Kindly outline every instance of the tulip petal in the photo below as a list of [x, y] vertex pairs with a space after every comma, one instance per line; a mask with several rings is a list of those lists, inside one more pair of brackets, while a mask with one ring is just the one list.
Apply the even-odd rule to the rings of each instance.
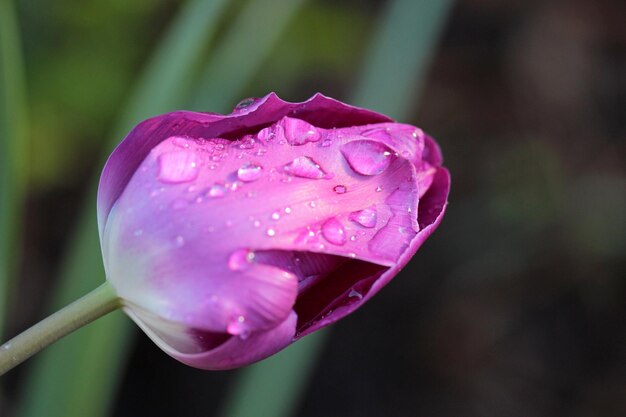
[[269, 331], [251, 333], [244, 338], [232, 336], [226, 333], [210, 335], [215, 343], [206, 344], [205, 336], [198, 336], [197, 332], [176, 323], [167, 321], [136, 308], [125, 308], [126, 312], [159, 348], [174, 358], [190, 366], [208, 370], [224, 370], [236, 368], [265, 358], [281, 350], [290, 344], [294, 339], [297, 317], [293, 311], [285, 320]]

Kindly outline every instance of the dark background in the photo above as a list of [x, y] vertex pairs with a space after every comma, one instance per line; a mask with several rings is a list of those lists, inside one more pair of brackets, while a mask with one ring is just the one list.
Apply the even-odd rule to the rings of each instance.
[[[626, 258], [626, 115], [626, 7], [618, 0], [583, 1], [461, 0], [455, 4], [419, 97], [408, 120], [437, 137], [452, 175], [452, 189], [447, 217], [403, 272], [365, 307], [333, 326], [295, 415], [306, 417], [419, 416], [581, 416], [626, 416], [625, 262]], [[124, 97], [178, 4], [174, 1], [42, 2], [27, 0], [20, 3], [31, 104], [33, 140], [23, 268], [17, 299], [30, 301], [12, 308], [11, 335], [44, 315], [40, 302], [54, 285], [56, 271], [81, 207], [91, 173], [99, 168], [99, 152]], [[355, 73], [384, 2], [334, 1], [309, 1], [298, 13], [245, 95], [256, 96], [275, 89], [283, 98], [301, 101], [318, 91], [345, 100], [355, 83]], [[111, 413], [115, 416], [208, 416], [216, 412], [237, 372], [204, 372], [185, 367], [166, 356], [143, 335], [139, 335]], [[17, 373], [5, 397], [17, 403], [23, 373]]]

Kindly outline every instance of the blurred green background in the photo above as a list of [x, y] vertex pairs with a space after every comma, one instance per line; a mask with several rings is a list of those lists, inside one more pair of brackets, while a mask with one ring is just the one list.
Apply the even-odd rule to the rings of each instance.
[[95, 225], [95, 181], [107, 153], [132, 125], [148, 116], [181, 108], [226, 113], [242, 98], [276, 91], [284, 100], [301, 101], [317, 92], [378, 110], [423, 128], [440, 141], [453, 181], [448, 212], [441, 226], [402, 273], [364, 308], [337, 324], [322, 337], [307, 338], [278, 356], [242, 371], [206, 372], [185, 367], [166, 356], [120, 314], [80, 331], [3, 377], [0, 383], [0, 416], [269, 416], [336, 417], [389, 416], [626, 416], [626, 263], [626, 35], [623, 22], [625, 8], [620, 0], [476, 0], [438, 1], [421, 0], [367, 1], [298, 0], [16, 1], [0, 0], [0, 215], [0, 319], [5, 339], [39, 320], [54, 307], [85, 292], [102, 279]]

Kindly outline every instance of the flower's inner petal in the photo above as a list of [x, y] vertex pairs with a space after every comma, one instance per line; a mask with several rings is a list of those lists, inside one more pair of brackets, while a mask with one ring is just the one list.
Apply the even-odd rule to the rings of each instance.
[[[340, 319], [365, 301], [370, 287], [373, 283], [388, 267], [360, 260], [325, 254], [308, 252], [273, 250], [255, 251], [255, 262], [264, 263], [288, 270], [298, 277], [299, 293], [294, 309], [298, 315], [297, 334], [300, 335], [312, 327], [326, 321], [331, 322]], [[348, 308], [344, 313], [338, 312], [339, 308]]]
[[330, 273], [338, 268], [344, 263], [348, 261], [348, 258], [319, 253], [296, 251], [274, 250], [255, 251], [255, 262], [274, 266], [290, 272], [297, 276], [298, 284], [298, 294], [301, 295]]
[[419, 202], [418, 219], [421, 230], [433, 224], [441, 214], [446, 204], [450, 181], [449, 175], [446, 170], [440, 168], [435, 173], [431, 181], [432, 183], [428, 190], [420, 200]]
[[233, 272], [241, 272], [241, 277], [234, 276], [230, 277], [241, 281], [240, 285], [224, 288], [223, 294], [233, 305], [237, 305], [241, 313], [234, 319], [229, 319], [227, 332], [245, 338], [249, 332], [257, 330], [264, 330], [274, 327], [285, 319], [291, 311], [297, 295], [297, 279], [290, 271], [256, 262], [251, 262], [250, 266]]

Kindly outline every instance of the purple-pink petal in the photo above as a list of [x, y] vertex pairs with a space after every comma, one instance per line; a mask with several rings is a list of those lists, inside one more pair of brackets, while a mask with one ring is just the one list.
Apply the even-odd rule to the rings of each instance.
[[319, 94], [302, 103], [287, 103], [272, 94], [240, 103], [230, 115], [176, 112], [150, 119], [137, 126], [112, 154], [103, 172], [98, 195], [98, 217], [107, 277], [125, 303], [130, 316], [169, 354], [186, 363], [205, 369], [223, 369], [239, 366], [270, 355], [300, 337], [332, 323], [359, 307], [396, 275], [442, 220], [451, 178], [441, 165], [441, 152], [432, 138], [413, 126], [393, 123], [386, 116], [344, 104]]

